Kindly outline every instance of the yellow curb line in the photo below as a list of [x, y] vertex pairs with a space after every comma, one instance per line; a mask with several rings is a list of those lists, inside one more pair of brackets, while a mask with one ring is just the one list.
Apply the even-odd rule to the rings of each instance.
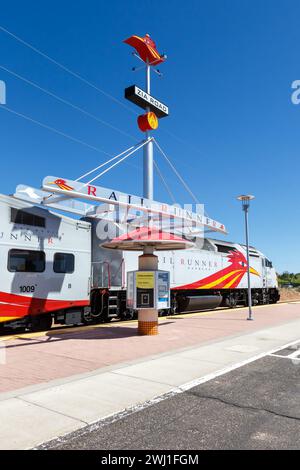
[[[99, 328], [107, 328], [120, 326], [120, 324], [124, 325], [130, 325], [135, 324], [139, 321], [137, 320], [129, 320], [122, 322], [118, 321], [110, 323], [91, 325], [82, 326], [78, 327], [62, 328], [46, 330], [41, 332], [27, 333], [23, 333], [19, 334], [0, 337], [0, 341], [8, 341], [18, 339], [32, 339], [44, 336], [46, 336], [48, 332], [50, 336], [67, 334], [71, 332], [78, 332], [78, 333]], [[159, 323], [168, 321], [170, 319], [174, 320], [179, 319], [186, 319], [192, 317], [198, 317], [211, 315], [215, 313], [221, 313], [233, 311], [241, 311], [248, 310], [248, 307], [236, 307], [238, 308], [231, 309], [227, 308], [223, 309], [217, 309], [204, 312], [196, 312], [174, 315], [170, 315], [166, 317], [159, 317], [158, 319]], [[252, 308], [256, 309], [265, 308], [270, 306], [274, 307], [291, 303], [300, 304], [300, 301], [288, 301], [275, 304], [259, 305]]]

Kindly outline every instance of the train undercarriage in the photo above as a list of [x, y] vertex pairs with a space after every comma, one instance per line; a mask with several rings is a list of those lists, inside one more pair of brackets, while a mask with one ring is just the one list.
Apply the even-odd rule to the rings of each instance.
[[[89, 306], [79, 308], [74, 307], [67, 310], [61, 310], [33, 316], [28, 315], [20, 319], [5, 323], [0, 324], [0, 333], [6, 332], [10, 330], [15, 330], [44, 331], [50, 329], [52, 325], [83, 325], [109, 322], [114, 319], [121, 321], [137, 318], [137, 312], [126, 308], [126, 289], [113, 291], [106, 288], [98, 288], [91, 291], [90, 302]], [[168, 315], [173, 315], [204, 310], [211, 310], [219, 307], [232, 308], [248, 305], [248, 297], [246, 289], [231, 289], [215, 290], [207, 289], [184, 291], [175, 289], [171, 291], [171, 308], [163, 311], [159, 312], [161, 316]], [[281, 297], [277, 288], [266, 288], [264, 289], [252, 289], [252, 306], [271, 304], [278, 302]]]

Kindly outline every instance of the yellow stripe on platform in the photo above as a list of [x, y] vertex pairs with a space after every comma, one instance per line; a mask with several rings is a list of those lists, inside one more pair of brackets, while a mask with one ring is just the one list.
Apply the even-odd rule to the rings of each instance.
[[[6, 336], [0, 336], [0, 342], [25, 338], [26, 339], [32, 339], [44, 336], [49, 333], [49, 337], [57, 335], [63, 335], [71, 332], [78, 333], [94, 329], [102, 328], [119, 327], [137, 324], [139, 320], [128, 320], [123, 322], [119, 321], [104, 324], [68, 327], [59, 328], [55, 329], [55, 327], [51, 329], [40, 332], [31, 332]], [[171, 315], [164, 317], [159, 317], [158, 319], [159, 323], [167, 322], [168, 320], [185, 319], [192, 317], [199, 317], [211, 315], [218, 313], [222, 313], [248, 310], [248, 306], [243, 307], [237, 307], [232, 309], [226, 308], [221, 308], [207, 311], [186, 313]], [[286, 301], [274, 304], [259, 305], [252, 307], [256, 310], [268, 307], [274, 307], [290, 303], [300, 303], [300, 301]]]

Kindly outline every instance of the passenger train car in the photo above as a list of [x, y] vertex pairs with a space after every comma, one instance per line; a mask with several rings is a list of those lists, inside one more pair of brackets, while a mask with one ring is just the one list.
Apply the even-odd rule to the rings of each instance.
[[[136, 269], [138, 253], [108, 250], [100, 246], [106, 240], [99, 238], [97, 227], [99, 219], [77, 220], [8, 196], [0, 196], [0, 261], [1, 265], [0, 302], [0, 329], [25, 327], [36, 331], [50, 328], [53, 321], [59, 324], [75, 324], [108, 321], [113, 318], [124, 319], [133, 317], [136, 313], [126, 308], [126, 272]], [[230, 307], [247, 304], [247, 270], [246, 251], [244, 245], [205, 238], [201, 246], [182, 251], [164, 252], [159, 253], [159, 268], [171, 272], [172, 308], [167, 313], [172, 313], [224, 306]], [[259, 251], [252, 247], [250, 251], [250, 267], [253, 304], [273, 303], [279, 301], [279, 294], [276, 274], [271, 262]]]

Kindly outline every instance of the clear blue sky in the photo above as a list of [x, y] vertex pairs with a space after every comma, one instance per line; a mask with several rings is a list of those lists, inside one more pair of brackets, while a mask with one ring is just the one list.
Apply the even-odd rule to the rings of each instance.
[[[212, 217], [225, 223], [229, 231], [228, 240], [244, 241], [242, 211], [234, 196], [248, 192], [257, 196], [251, 207], [251, 243], [271, 257], [278, 271], [300, 272], [299, 231], [300, 107], [291, 103], [291, 82], [300, 78], [299, 46], [300, 42], [300, 3], [296, 0], [188, 0], [184, 2], [159, 0], [88, 1], [13, 1], [2, 3], [0, 25], [14, 33], [89, 80], [136, 111], [135, 106], [123, 100], [123, 88], [134, 83], [143, 85], [143, 72], [131, 73], [131, 67], [137, 64], [128, 46], [121, 41], [132, 34], [143, 35], [148, 32], [156, 42], [159, 50], [168, 54], [168, 61], [161, 66], [164, 78], [153, 77], [152, 93], [170, 106], [171, 116], [161, 121], [156, 137]], [[57, 175], [74, 178], [102, 161], [107, 157], [0, 109], [1, 149], [1, 193], [12, 193], [19, 182], [39, 187], [44, 176]], [[17, 73], [94, 114], [137, 139], [141, 139], [133, 114], [112, 100], [85, 85], [0, 30], [1, 64]], [[0, 78], [7, 83], [7, 106], [97, 147], [113, 155], [131, 145], [135, 140], [100, 124], [24, 83], [0, 69]], [[137, 194], [142, 192], [141, 153], [131, 161], [135, 166], [124, 165], [103, 178], [98, 184]], [[157, 154], [160, 167], [181, 203], [192, 202]], [[168, 200], [168, 195], [158, 181], [154, 195], [157, 200]]]

